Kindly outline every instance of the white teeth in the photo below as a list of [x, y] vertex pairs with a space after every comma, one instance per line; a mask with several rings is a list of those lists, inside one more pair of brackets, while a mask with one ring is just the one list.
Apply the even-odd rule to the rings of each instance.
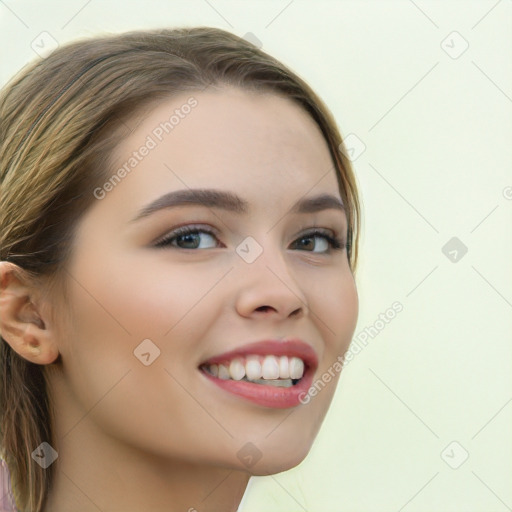
[[223, 380], [228, 380], [230, 377], [229, 372], [226, 366], [219, 364], [218, 367], [218, 378], [219, 378]]
[[246, 372], [245, 367], [240, 359], [233, 359], [230, 364], [229, 369], [229, 373], [232, 379], [236, 380], [240, 380], [244, 377]]
[[[303, 360], [297, 357], [266, 355], [268, 356], [250, 355], [243, 358], [239, 357], [223, 364], [215, 364], [205, 365], [204, 367], [210, 374], [223, 380], [228, 380], [230, 379], [238, 381], [242, 380], [260, 383], [264, 383], [287, 386], [288, 382], [292, 385], [291, 380], [297, 380], [303, 377], [305, 366]], [[280, 380], [282, 384], [277, 384]]]
[[274, 356], [265, 356], [262, 366], [262, 378], [269, 380], [273, 380], [278, 379], [280, 375], [278, 359]]
[[252, 380], [253, 381], [262, 378], [262, 367], [259, 360], [258, 356], [250, 356], [246, 358], [245, 370], [246, 376], [248, 380]]
[[286, 379], [290, 378], [289, 369], [289, 360], [287, 356], [281, 356], [279, 359], [279, 375], [281, 379]]
[[216, 378], [219, 374], [219, 368], [217, 364], [213, 364], [211, 365], [210, 366], [210, 371]]
[[302, 377], [304, 372], [304, 365], [303, 361], [299, 358], [296, 357], [292, 357], [290, 361], [289, 369], [290, 373], [290, 377], [293, 379], [298, 379]]

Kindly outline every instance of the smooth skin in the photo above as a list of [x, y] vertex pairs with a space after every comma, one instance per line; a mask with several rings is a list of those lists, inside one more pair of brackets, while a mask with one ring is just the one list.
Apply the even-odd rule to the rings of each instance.
[[[345, 239], [348, 227], [344, 212], [332, 209], [306, 214], [287, 213], [298, 199], [328, 192], [341, 200], [331, 155], [320, 131], [308, 114], [284, 96], [225, 88], [184, 94], [159, 103], [134, 122], [113, 156], [120, 167], [157, 127], [193, 95], [199, 103], [124, 179], [86, 212], [78, 225], [71, 258], [65, 269], [69, 280], [69, 302], [55, 314], [56, 303], [41, 300], [38, 292], [16, 277], [11, 263], [1, 262], [0, 326], [3, 337], [24, 358], [47, 367], [56, 414], [57, 479], [45, 512], [122, 511], [236, 511], [251, 475], [275, 474], [298, 465], [308, 453], [328, 409], [339, 375], [305, 405], [287, 409], [274, 409], [251, 403], [216, 386], [197, 369], [200, 363], [216, 355], [259, 340], [300, 338], [314, 348], [320, 361], [314, 378], [320, 378], [347, 349], [358, 321], [358, 297], [346, 250], [332, 250], [322, 237], [301, 238], [315, 226]], [[162, 210], [131, 223], [141, 208], [167, 192], [191, 188], [209, 188], [234, 192], [250, 204], [248, 215], [190, 204]], [[180, 226], [193, 224], [216, 230], [214, 236], [204, 233], [176, 239], [170, 246], [155, 248], [154, 243]], [[253, 263], [247, 263], [235, 250], [247, 236], [253, 237], [264, 251]], [[160, 356], [147, 367], [133, 353], [146, 338], [160, 349]], [[250, 468], [236, 455], [249, 442], [262, 457]]]

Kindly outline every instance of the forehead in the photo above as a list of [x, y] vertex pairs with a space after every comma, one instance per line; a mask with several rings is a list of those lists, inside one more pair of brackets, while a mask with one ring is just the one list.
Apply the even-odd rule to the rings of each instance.
[[284, 193], [288, 195], [302, 195], [315, 186], [315, 192], [338, 193], [333, 162], [326, 142], [316, 123], [299, 105], [280, 95], [267, 92], [254, 92], [231, 88], [202, 91], [192, 91], [152, 104], [140, 118], [129, 122], [130, 130], [113, 152], [115, 168], [124, 167], [130, 168], [129, 187], [147, 198], [168, 190], [201, 187], [238, 189], [249, 198], [258, 191], [275, 200]]

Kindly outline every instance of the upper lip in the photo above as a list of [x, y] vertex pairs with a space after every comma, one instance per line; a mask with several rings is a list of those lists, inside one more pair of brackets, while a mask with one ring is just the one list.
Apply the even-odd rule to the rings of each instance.
[[297, 357], [303, 360], [306, 366], [315, 369], [318, 365], [318, 357], [315, 351], [311, 345], [299, 339], [277, 340], [268, 339], [247, 344], [230, 351], [217, 355], [202, 362], [200, 366], [208, 364], [217, 364], [226, 362], [236, 358], [251, 355], [268, 355]]

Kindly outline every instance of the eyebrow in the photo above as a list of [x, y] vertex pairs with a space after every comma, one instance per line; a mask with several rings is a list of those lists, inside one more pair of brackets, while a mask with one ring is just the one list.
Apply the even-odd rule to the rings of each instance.
[[[212, 189], [184, 189], [167, 193], [158, 198], [141, 209], [139, 212], [130, 222], [135, 222], [156, 212], [165, 209], [181, 206], [200, 206], [225, 210], [238, 214], [247, 214], [249, 210], [249, 203], [237, 195], [231, 192]], [[345, 208], [341, 200], [334, 195], [326, 194], [321, 194], [315, 196], [301, 199], [297, 201], [289, 211], [289, 213], [296, 214], [314, 213], [328, 209], [333, 209], [341, 211], [345, 213]]]

